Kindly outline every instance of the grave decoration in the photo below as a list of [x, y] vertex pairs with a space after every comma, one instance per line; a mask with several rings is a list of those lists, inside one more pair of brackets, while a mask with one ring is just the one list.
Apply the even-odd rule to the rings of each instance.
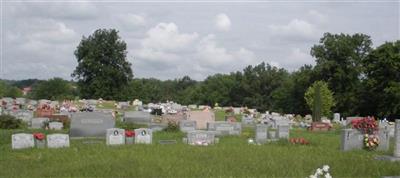
[[321, 178], [319, 177], [323, 178], [321, 177], [328, 178], [332, 178], [332, 177], [329, 172], [329, 168], [331, 168], [327, 165], [325, 165], [321, 168], [317, 168], [317, 169], [314, 174], [309, 176], [309, 178]]
[[359, 130], [364, 136], [364, 140], [363, 138], [364, 144], [364, 148], [368, 150], [372, 150], [376, 149], [379, 145], [379, 136], [378, 134], [379, 128], [375, 121], [376, 120], [372, 117], [367, 117], [365, 118], [355, 119], [351, 121], [352, 128]]
[[133, 144], [135, 139], [134, 140], [135, 136], [135, 132], [130, 130], [126, 130], [125, 133], [125, 140], [126, 144]]
[[309, 143], [310, 142], [303, 138], [290, 138], [289, 141], [290, 143], [295, 144], [308, 145]]
[[33, 134], [34, 138], [35, 144], [37, 148], [45, 148], [46, 144], [45, 135], [42, 133], [35, 133]]

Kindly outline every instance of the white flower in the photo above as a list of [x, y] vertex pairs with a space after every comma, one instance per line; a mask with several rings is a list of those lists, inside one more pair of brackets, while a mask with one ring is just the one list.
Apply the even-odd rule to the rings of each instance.
[[254, 140], [250, 138], [249, 140], [248, 138], [248, 144], [253, 144], [254, 142]]
[[324, 172], [328, 172], [330, 167], [328, 165], [324, 165], [323, 168], [322, 168]]
[[332, 176], [328, 173], [326, 173], [325, 176], [325, 178], [332, 178]]
[[316, 178], [318, 177], [314, 175], [310, 175], [309, 178]]
[[316, 175], [323, 175], [323, 170], [319, 168], [316, 170]]

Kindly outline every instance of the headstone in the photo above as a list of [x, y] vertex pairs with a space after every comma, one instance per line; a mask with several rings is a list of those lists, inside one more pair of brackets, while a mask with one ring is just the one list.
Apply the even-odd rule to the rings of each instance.
[[41, 118], [33, 118], [31, 122], [31, 128], [35, 129], [39, 129], [44, 128], [45, 124], [45, 122], [48, 122], [49, 120], [49, 118], [39, 117]]
[[250, 116], [246, 115], [242, 116], [242, 124], [250, 125], [254, 123], [254, 118]]
[[69, 135], [67, 134], [50, 134], [48, 135], [47, 136], [47, 147], [50, 148], [59, 148], [68, 147], [70, 146]]
[[124, 129], [114, 128], [109, 128], [111, 129], [107, 129], [106, 140], [106, 144], [109, 145], [118, 145], [125, 144], [125, 131]]
[[190, 120], [196, 121], [196, 129], [206, 129], [207, 127], [207, 123], [215, 121], [215, 117], [214, 112], [208, 111], [191, 111], [187, 113], [187, 117], [189, 121]]
[[25, 122], [29, 124], [31, 124], [31, 123], [33, 116], [33, 111], [19, 111], [16, 116], [17, 119], [20, 119]]
[[187, 133], [187, 137], [183, 140], [184, 142], [190, 145], [209, 145], [214, 144], [218, 142], [215, 136], [215, 132], [211, 131], [196, 130], [194, 131], [190, 131]]
[[168, 127], [168, 125], [164, 123], [151, 123], [149, 126], [149, 127], [153, 132], [157, 131], [161, 131]]
[[268, 138], [268, 126], [264, 124], [257, 124], [256, 127], [255, 135], [255, 139], [256, 143], [258, 143], [262, 144], [266, 142], [267, 142]]
[[49, 129], [54, 130], [62, 130], [63, 128], [63, 123], [61, 122], [50, 122], [49, 125]]
[[82, 112], [78, 113], [73, 114], [71, 119], [70, 134], [71, 137], [104, 137], [106, 134], [106, 130], [110, 128], [114, 128], [115, 126], [115, 121], [112, 116], [111, 113], [93, 112]]
[[135, 129], [135, 143], [138, 144], [151, 144], [152, 142], [152, 130], [147, 128], [138, 128], [140, 129]]
[[276, 138], [279, 139], [289, 139], [289, 132], [290, 128], [289, 130], [290, 126], [288, 125], [278, 125], [276, 133]]
[[334, 113], [334, 115], [333, 120], [338, 121], [340, 121], [340, 113]]
[[207, 125], [207, 130], [210, 131], [215, 131], [215, 132], [217, 136], [222, 135], [240, 135], [242, 130], [241, 125], [240, 123], [235, 123], [223, 121], [217, 121], [215, 122], [208, 122]]
[[311, 125], [310, 130], [313, 131], [328, 131], [332, 129], [330, 128], [332, 128], [330, 124], [322, 122], [313, 122]]
[[175, 144], [178, 142], [175, 140], [159, 140], [159, 144], [165, 145], [168, 144]]
[[380, 150], [389, 150], [389, 147], [390, 143], [389, 145], [390, 140], [389, 129], [385, 128], [380, 128], [379, 131], [379, 144], [377, 149]]
[[129, 111], [124, 113], [124, 122], [131, 123], [146, 125], [149, 125], [151, 122], [151, 117], [150, 113], [142, 111]]
[[181, 120], [179, 124], [180, 128], [180, 132], [181, 131], [186, 133], [187, 132], [196, 130], [196, 121], [192, 120]]
[[29, 148], [33, 148], [35, 144], [34, 143], [34, 139], [32, 134], [20, 133], [18, 134], [13, 134], [12, 137], [12, 149], [18, 149]]
[[395, 120], [395, 130], [394, 147], [393, 156], [389, 155], [381, 156], [379, 156], [375, 159], [384, 160], [388, 160], [393, 162], [396, 161], [400, 161], [400, 119], [396, 119], [398, 120]]
[[354, 129], [344, 129], [342, 130], [341, 143], [341, 149], [342, 151], [346, 151], [354, 149], [361, 149], [363, 146], [363, 142], [364, 136], [358, 130]]

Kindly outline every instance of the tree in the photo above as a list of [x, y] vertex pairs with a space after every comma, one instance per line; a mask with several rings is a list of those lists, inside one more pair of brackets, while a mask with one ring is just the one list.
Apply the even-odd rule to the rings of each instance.
[[362, 91], [362, 99], [359, 110], [363, 115], [376, 115], [382, 117], [391, 117], [396, 118], [400, 117], [400, 68], [400, 40], [393, 42], [387, 42], [373, 50], [365, 59], [363, 62], [364, 76], [363, 84], [360, 88]]
[[126, 43], [118, 36], [118, 32], [114, 29], [106, 30], [108, 29], [98, 29], [93, 34], [88, 37], [83, 37], [74, 54], [78, 61], [78, 65], [72, 75], [77, 81], [78, 87], [83, 98], [97, 98], [121, 100], [127, 98], [127, 87], [133, 76], [132, 72], [131, 65], [126, 59]]
[[32, 92], [30, 93], [30, 97], [36, 99], [44, 99], [57, 100], [72, 99], [74, 98], [73, 94], [73, 90], [72, 86], [69, 82], [64, 80], [60, 78], [52, 78], [54, 79], [50, 79], [47, 81], [42, 81], [36, 84], [32, 87]]
[[[305, 94], [305, 99], [307, 104], [312, 111], [315, 112], [317, 108], [313, 107], [315, 106], [314, 100], [316, 99], [321, 101], [317, 101], [316, 100], [317, 104], [321, 103], [321, 108], [320, 108], [322, 116], [330, 116], [331, 114], [331, 108], [336, 105], [335, 104], [332, 91], [329, 90], [328, 85], [326, 82], [320, 81], [316, 81], [308, 88]], [[319, 90], [319, 95], [317, 90]]]
[[315, 69], [317, 74], [319, 74], [318, 79], [328, 82], [329, 86], [335, 94], [335, 99], [337, 103], [335, 110], [344, 114], [342, 115], [351, 115], [357, 113], [356, 109], [359, 101], [357, 94], [360, 87], [360, 79], [362, 76], [362, 62], [372, 49], [371, 47], [372, 43], [369, 36], [362, 34], [347, 35], [345, 34], [335, 34], [325, 33], [323, 37], [320, 40], [320, 44], [312, 46], [311, 55], [316, 58], [316, 64]]

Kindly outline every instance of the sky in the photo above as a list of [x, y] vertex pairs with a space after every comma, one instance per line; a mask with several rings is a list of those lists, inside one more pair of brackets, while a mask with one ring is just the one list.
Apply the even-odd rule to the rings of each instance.
[[248, 1], [166, 2], [154, 1], [150, 2], [104, 1], [8, 1], [1, 2], [1, 78], [16, 80], [33, 78], [44, 79], [60, 77], [71, 81], [71, 74], [77, 65], [74, 52], [83, 36], [89, 36], [98, 28], [117, 29], [122, 40], [127, 43], [127, 59], [132, 65], [134, 78], [156, 78], [162, 80], [180, 78], [186, 75], [196, 80], [203, 80], [208, 76], [218, 73], [228, 73], [238, 71], [249, 65], [256, 65], [262, 62], [294, 71], [305, 64], [315, 64], [315, 60], [310, 54], [311, 47], [317, 44], [325, 32], [350, 34], [363, 33], [371, 36], [375, 48], [385, 42], [400, 40], [400, 1], [300, 1]]

